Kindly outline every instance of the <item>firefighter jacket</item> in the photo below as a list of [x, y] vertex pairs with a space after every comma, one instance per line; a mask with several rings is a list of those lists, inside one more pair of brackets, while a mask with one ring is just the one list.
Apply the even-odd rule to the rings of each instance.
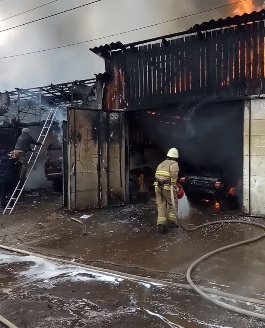
[[160, 164], [158, 165], [155, 176], [156, 180], [154, 184], [155, 187], [161, 188], [165, 190], [170, 190], [170, 186], [173, 185], [175, 186], [177, 181], [179, 171], [179, 167], [177, 162], [176, 161], [167, 159]]

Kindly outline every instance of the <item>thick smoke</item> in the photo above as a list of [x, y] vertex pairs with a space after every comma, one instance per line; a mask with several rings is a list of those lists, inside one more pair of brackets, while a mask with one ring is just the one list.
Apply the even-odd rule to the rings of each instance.
[[[1, 75], [0, 90], [9, 90], [18, 87], [24, 88], [40, 86], [55, 83], [65, 82], [93, 77], [94, 74], [102, 71], [104, 67], [101, 60], [89, 51], [90, 44], [86, 44], [78, 46], [65, 48], [45, 53], [0, 60]], [[80, 41], [90, 39], [91, 37], [91, 27], [89, 18], [93, 13], [93, 6], [89, 6], [75, 11], [64, 14], [3, 33], [0, 37], [1, 57], [10, 55], [55, 47]], [[26, 22], [71, 8], [89, 2], [84, 0], [71, 2], [59, 0], [53, 4], [3, 22], [1, 24], [1, 29], [6, 28]], [[38, 0], [24, 1], [14, 0], [12, 5], [7, 1], [1, 3], [0, 12], [1, 19], [12, 15], [43, 4], [47, 1]]]
[[[27, 183], [27, 189], [31, 189], [46, 188], [51, 186], [51, 182], [47, 181], [45, 174], [44, 166], [47, 155], [47, 147], [51, 144], [57, 144], [62, 145], [63, 139], [62, 121], [66, 119], [66, 110], [63, 108], [58, 108], [54, 121], [54, 123], [51, 128], [37, 160], [30, 177]], [[41, 127], [31, 127], [30, 132], [35, 139], [37, 139], [41, 131]], [[44, 114], [42, 118], [43, 120], [47, 117]]]
[[[176, 0], [133, 0], [102, 0], [102, 2], [23, 27], [0, 34], [1, 57], [48, 48], [101, 37], [122, 32], [193, 13], [224, 4], [223, 0], [196, 1]], [[104, 62], [88, 50], [90, 47], [116, 41], [128, 42], [140, 40], [186, 29], [195, 24], [213, 18], [223, 17], [231, 13], [232, 9], [228, 8], [202, 14], [141, 30], [112, 37], [73, 47], [27, 56], [0, 60], [1, 77], [0, 90], [8, 90], [18, 87], [24, 88], [75, 80], [93, 77], [94, 73], [104, 72]], [[6, 28], [73, 7], [87, 3], [87, 0], [79, 0], [74, 2], [59, 0], [53, 4], [3, 22], [0, 29]], [[0, 13], [1, 19], [45, 3], [43, 0], [30, 0], [26, 1], [12, 0], [12, 5], [7, 1], [1, 2]]]
[[219, 104], [215, 103], [204, 106], [195, 112], [193, 117], [188, 121], [184, 121], [176, 118], [178, 112], [176, 109], [156, 111], [156, 116], [146, 112], [138, 113], [135, 122], [144, 133], [146, 137], [150, 138], [161, 150], [165, 156], [168, 149], [175, 146], [179, 149], [181, 166], [185, 170], [206, 168], [212, 169], [224, 174], [224, 177], [232, 183], [236, 183], [241, 178], [242, 170], [243, 146], [243, 103], [224, 103]]
[[[226, 4], [223, 0], [207, 0], [203, 1], [193, 0], [167, 0], [163, 1], [159, 0], [114, 0], [112, 1], [103, 1], [101, 5], [95, 7], [95, 14], [91, 18], [93, 36], [100, 35], [112, 34], [130, 30], [137, 29], [133, 32], [113, 37], [110, 39], [101, 43], [120, 40], [125, 43], [163, 35], [187, 29], [195, 24], [233, 14], [233, 11], [231, 7], [216, 10], [172, 21], [165, 24], [157, 25], [155, 23], [166, 21], [196, 13]], [[147, 25], [156, 25], [150, 28], [137, 30], [138, 27], [149, 26]], [[109, 31], [106, 34], [106, 25]], [[114, 9], [119, 7], [119, 11]]]
[[[49, 144], [57, 143], [57, 139], [56, 135], [53, 130], [54, 129], [51, 129], [48, 135], [45, 143], [40, 153], [36, 163], [33, 169], [26, 186], [26, 189], [34, 189], [51, 187], [51, 182], [47, 181], [46, 176], [45, 178], [44, 163], [46, 159], [47, 149], [47, 148]], [[40, 133], [41, 129], [41, 127], [30, 127], [30, 134], [36, 139], [37, 139]], [[29, 152], [28, 157], [30, 154]]]
[[57, 142], [58, 144], [62, 145], [63, 141], [63, 135], [62, 122], [67, 120], [67, 113], [65, 109], [66, 108], [59, 108], [57, 112], [55, 117], [55, 121], [58, 125], [57, 128], [54, 128], [54, 135], [56, 136]]

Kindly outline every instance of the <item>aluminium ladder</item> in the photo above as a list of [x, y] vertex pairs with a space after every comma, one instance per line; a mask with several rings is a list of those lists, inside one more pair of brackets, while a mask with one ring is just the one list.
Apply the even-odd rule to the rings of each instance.
[[23, 181], [19, 180], [19, 181], [11, 197], [8, 202], [8, 203], [3, 212], [3, 214], [11, 215], [24, 189], [30, 175], [36, 162], [41, 150], [43, 145], [50, 130], [52, 123], [54, 120], [57, 110], [57, 108], [52, 108], [49, 112], [41, 131], [37, 141], [42, 143], [42, 145], [38, 146], [39, 145], [35, 145], [29, 158], [27, 163], [28, 165], [28, 173], [26, 179]]

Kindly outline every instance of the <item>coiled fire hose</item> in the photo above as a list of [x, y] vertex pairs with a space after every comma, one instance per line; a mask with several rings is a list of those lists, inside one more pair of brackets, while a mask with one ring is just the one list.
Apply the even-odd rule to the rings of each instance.
[[[259, 319], [265, 320], [265, 314], [258, 313], [246, 310], [223, 302], [213, 298], [207, 293], [202, 288], [195, 284], [191, 277], [192, 271], [202, 262], [212, 256], [230, 249], [238, 247], [244, 245], [249, 244], [262, 239], [265, 238], [265, 233], [264, 233], [256, 237], [251, 238], [247, 240], [239, 242], [226, 246], [220, 248], [206, 254], [201, 257], [192, 263], [187, 270], [186, 277], [189, 284], [197, 293], [207, 300], [215, 304], [228, 310], [233, 311], [239, 314], [248, 316], [253, 317]], [[248, 222], [240, 220], [225, 220], [215, 221], [207, 223], [193, 227], [185, 227], [179, 218], [175, 200], [175, 190], [173, 185], [171, 185], [171, 199], [172, 203], [179, 226], [185, 231], [192, 232], [209, 226], [227, 223], [232, 224], [238, 224], [249, 225], [257, 227], [265, 230], [265, 226], [261, 224], [253, 222]]]

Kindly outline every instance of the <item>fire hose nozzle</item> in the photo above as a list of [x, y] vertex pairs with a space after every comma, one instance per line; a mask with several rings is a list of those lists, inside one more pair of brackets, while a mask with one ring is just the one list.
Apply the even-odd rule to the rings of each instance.
[[184, 196], [184, 190], [181, 184], [180, 183], [176, 183], [176, 190], [177, 198], [180, 199]]

